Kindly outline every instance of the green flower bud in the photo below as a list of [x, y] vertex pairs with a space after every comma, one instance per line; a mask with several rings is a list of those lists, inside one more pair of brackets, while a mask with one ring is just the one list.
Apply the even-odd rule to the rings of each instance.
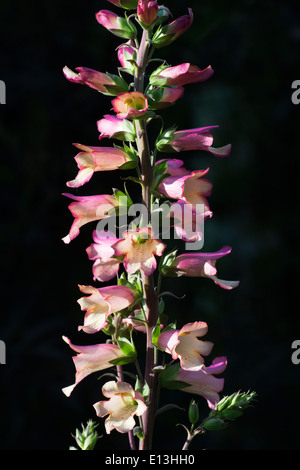
[[221, 419], [213, 418], [211, 419], [210, 419], [203, 424], [203, 427], [207, 430], [220, 430], [224, 428], [225, 426], [225, 424], [223, 420]]
[[188, 413], [190, 422], [194, 425], [198, 422], [199, 418], [199, 412], [198, 405], [193, 399], [190, 403]]

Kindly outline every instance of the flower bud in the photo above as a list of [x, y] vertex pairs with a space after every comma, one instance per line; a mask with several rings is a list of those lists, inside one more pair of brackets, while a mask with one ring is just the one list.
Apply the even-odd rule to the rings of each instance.
[[163, 47], [169, 45], [187, 30], [191, 25], [193, 21], [193, 14], [192, 9], [189, 8], [188, 11], [189, 14], [181, 17], [177, 19], [168, 25], [159, 28], [156, 32], [153, 37], [152, 44], [157, 48]]
[[194, 425], [198, 422], [199, 418], [199, 411], [197, 403], [193, 400], [192, 400], [189, 406], [189, 408], [188, 413], [190, 422]]
[[117, 55], [120, 63], [123, 68], [123, 71], [125, 71], [130, 74], [133, 75], [135, 74], [136, 62], [136, 51], [134, 47], [134, 43], [131, 39], [128, 42], [119, 46]]
[[156, 1], [150, 0], [139, 0], [137, 9], [137, 13], [139, 21], [146, 27], [150, 27], [154, 22], [157, 18], [158, 10], [158, 5]]
[[223, 420], [215, 418], [211, 418], [213, 419], [210, 419], [203, 424], [203, 427], [207, 430], [221, 430], [223, 427], [224, 429], [225, 424]]
[[132, 39], [136, 37], [137, 33], [136, 29], [133, 23], [128, 19], [120, 17], [116, 14], [108, 10], [101, 10], [96, 14], [96, 18], [99, 23], [116, 36], [129, 39]]

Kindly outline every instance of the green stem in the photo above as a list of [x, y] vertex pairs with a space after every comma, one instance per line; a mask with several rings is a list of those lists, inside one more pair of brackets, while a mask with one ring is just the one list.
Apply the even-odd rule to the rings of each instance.
[[[157, 295], [155, 291], [153, 276], [148, 276], [141, 272], [142, 283], [145, 302], [145, 311], [147, 320], [146, 361], [144, 381], [149, 386], [148, 407], [143, 416], [143, 426], [145, 438], [140, 440], [140, 450], [150, 450], [152, 445], [153, 425], [156, 408], [155, 392], [156, 386], [156, 378], [153, 369], [155, 362], [154, 346], [152, 343], [152, 332], [157, 322], [158, 314], [158, 302]], [[137, 135], [136, 142], [140, 160], [141, 170], [141, 174], [143, 181], [142, 200], [147, 209], [148, 215], [148, 223], [151, 219], [151, 185], [153, 176], [153, 172], [151, 162], [151, 155], [148, 138], [145, 119], [140, 119], [135, 122]], [[144, 77], [145, 71], [148, 61], [148, 52], [149, 48], [148, 33], [144, 29], [137, 56], [137, 68], [134, 80], [135, 90], [143, 93], [144, 89]]]

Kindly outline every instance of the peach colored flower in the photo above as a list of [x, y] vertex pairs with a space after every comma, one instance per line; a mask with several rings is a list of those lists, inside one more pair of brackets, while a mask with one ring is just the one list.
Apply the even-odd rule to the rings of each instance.
[[121, 357], [125, 357], [125, 355], [117, 345], [108, 343], [99, 344], [83, 346], [79, 346], [72, 344], [68, 338], [64, 336], [63, 339], [71, 348], [78, 353], [77, 355], [72, 358], [76, 369], [75, 380], [75, 384], [63, 388], [63, 392], [66, 396], [70, 396], [75, 387], [87, 376], [94, 372], [113, 367], [113, 363], [109, 362]]
[[146, 96], [139, 92], [128, 92], [126, 93], [121, 93], [114, 99], [112, 101], [113, 108], [116, 113], [117, 117], [122, 119], [131, 118], [137, 118], [145, 114], [148, 109], [148, 102]]
[[84, 325], [77, 328], [87, 333], [94, 333], [99, 331], [105, 327], [108, 316], [114, 313], [122, 310], [130, 306], [135, 301], [135, 291], [129, 287], [118, 285], [115, 286], [108, 286], [101, 288], [97, 288], [90, 286], [79, 286], [80, 291], [86, 294], [91, 294], [87, 297], [83, 297], [78, 300], [81, 310], [87, 311], [84, 318]]
[[134, 428], [136, 424], [134, 416], [141, 416], [146, 411], [147, 407], [141, 394], [133, 389], [131, 385], [125, 382], [108, 381], [102, 388], [102, 393], [108, 400], [98, 402], [93, 405], [96, 411], [97, 416], [100, 417], [108, 416], [105, 421], [105, 428], [108, 435], [114, 429], [121, 433], [126, 433]]
[[209, 407], [213, 409], [215, 408], [220, 399], [219, 393], [224, 389], [224, 378], [217, 378], [213, 375], [222, 373], [226, 369], [227, 363], [227, 357], [218, 357], [213, 360], [211, 366], [207, 367], [203, 365], [200, 370], [187, 370], [180, 368], [174, 380], [185, 382], [189, 385], [185, 388], [181, 388], [181, 391], [202, 396], [206, 399]]
[[123, 240], [116, 242], [113, 246], [116, 255], [119, 256], [125, 255], [123, 262], [124, 268], [128, 273], [132, 274], [140, 269], [148, 276], [152, 274], [156, 268], [157, 265], [155, 256], [161, 256], [166, 246], [164, 243], [159, 240], [154, 238], [154, 233], [152, 229], [148, 227], [145, 227], [140, 229], [124, 231], [123, 236]]
[[77, 148], [81, 150], [75, 157], [75, 160], [79, 169], [79, 172], [74, 180], [67, 182], [68, 187], [76, 188], [82, 186], [90, 180], [94, 172], [103, 171], [109, 171], [118, 169], [124, 165], [129, 159], [126, 152], [118, 148], [110, 147], [91, 147], [79, 144], [74, 144]]
[[85, 224], [108, 217], [108, 212], [118, 206], [118, 202], [115, 196], [109, 195], [80, 196], [75, 196], [67, 193], [62, 194], [74, 200], [68, 207], [74, 217], [74, 221], [68, 235], [62, 239], [67, 245], [72, 240], [79, 235], [80, 229]]
[[174, 270], [174, 275], [178, 276], [197, 277], [207, 277], [213, 280], [217, 284], [223, 288], [229, 290], [239, 286], [239, 281], [232, 281], [222, 280], [217, 277], [217, 270], [215, 266], [217, 260], [227, 255], [231, 252], [231, 247], [226, 246], [214, 253], [193, 253], [193, 252], [181, 254], [175, 258], [170, 268], [171, 271]]
[[93, 234], [93, 238], [94, 242], [86, 250], [86, 251], [90, 260], [94, 260], [93, 268], [92, 268], [94, 280], [97, 280], [101, 282], [105, 282], [110, 280], [117, 276], [119, 269], [120, 265], [122, 262], [121, 260], [114, 257], [115, 252], [112, 246], [119, 240], [112, 232], [108, 231], [107, 232], [94, 230]]
[[157, 344], [159, 348], [172, 355], [172, 358], [175, 360], [179, 358], [181, 367], [187, 370], [197, 370], [201, 369], [204, 362], [203, 356], [209, 355], [213, 347], [213, 343], [196, 339], [203, 336], [207, 333], [208, 328], [206, 322], [195, 322], [193, 323], [189, 323], [185, 325], [179, 330], [167, 330], [162, 332], [159, 337]]

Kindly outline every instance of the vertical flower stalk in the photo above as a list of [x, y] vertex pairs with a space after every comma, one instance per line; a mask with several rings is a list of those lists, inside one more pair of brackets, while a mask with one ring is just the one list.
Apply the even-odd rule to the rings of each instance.
[[[212, 132], [217, 125], [178, 131], [175, 126], [165, 130], [163, 121], [156, 139], [150, 145], [147, 127], [158, 111], [175, 104], [183, 95], [185, 85], [202, 82], [212, 77], [213, 69], [209, 66], [202, 70], [197, 66], [187, 63], [171, 66], [162, 61], [162, 65], [150, 72], [152, 53], [172, 43], [190, 27], [193, 21], [193, 12], [188, 8], [188, 14], [169, 22], [170, 10], [154, 0], [108, 0], [115, 6], [125, 10], [124, 17], [104, 9], [95, 14], [97, 22], [115, 36], [127, 41], [119, 46], [117, 55], [121, 65], [117, 75], [101, 72], [85, 67], [77, 67], [75, 73], [65, 65], [63, 72], [69, 82], [87, 86], [93, 90], [112, 97], [111, 102], [114, 115], [106, 114], [96, 122], [101, 144], [103, 139], [122, 141], [118, 146], [73, 144], [81, 151], [74, 157], [79, 171], [76, 177], [65, 184], [76, 191], [103, 172], [136, 169], [137, 177], [128, 177], [140, 185], [143, 211], [136, 225], [117, 222], [117, 216], [127, 215], [134, 204], [124, 184], [124, 192], [114, 188], [111, 194], [85, 196], [62, 193], [73, 201], [68, 207], [74, 219], [69, 232], [63, 239], [67, 245], [92, 223], [97, 221], [97, 229], [93, 231], [93, 242], [85, 251], [92, 262], [93, 281], [102, 283], [116, 279], [116, 284], [102, 287], [79, 285], [80, 291], [87, 295], [77, 300], [85, 316], [77, 330], [84, 334], [104, 333], [109, 339], [102, 343], [82, 346], [73, 344], [66, 335], [62, 338], [76, 354], [72, 359], [75, 367], [75, 382], [62, 390], [68, 398], [85, 377], [93, 373], [111, 368], [115, 369], [115, 379], [105, 383], [101, 388], [103, 399], [93, 405], [99, 419], [106, 417], [104, 425], [107, 434], [118, 432], [128, 434], [130, 450], [136, 450], [138, 441], [139, 450], [151, 450], [155, 419], [159, 405], [160, 388], [166, 388], [200, 396], [206, 400], [210, 413], [204, 424], [197, 426], [199, 415], [194, 399], [189, 418], [192, 428], [186, 429], [188, 437], [182, 449], [187, 449], [194, 437], [221, 422], [223, 426], [234, 413], [219, 413], [220, 394], [224, 385], [224, 378], [215, 376], [223, 373], [228, 365], [226, 356], [214, 358], [207, 367], [206, 358], [213, 349], [213, 342], [197, 339], [207, 334], [208, 325], [201, 320], [176, 327], [181, 318], [170, 321], [162, 300], [161, 285], [164, 277], [174, 277], [174, 285], [182, 276], [204, 278], [227, 290], [236, 288], [240, 282], [220, 279], [217, 275], [216, 262], [231, 252], [231, 247], [226, 245], [215, 253], [194, 253], [203, 237], [203, 229], [197, 218], [213, 217], [208, 200], [213, 184], [205, 178], [210, 168], [188, 170], [181, 159], [162, 156], [157, 160], [158, 154], [191, 151], [204, 151], [218, 157], [228, 157], [232, 146], [215, 147]], [[177, 254], [178, 249], [165, 254], [166, 245], [162, 240], [172, 225], [178, 238], [189, 244], [187, 253]], [[143, 334], [146, 348], [137, 351], [134, 342], [135, 334]], [[131, 362], [137, 374], [127, 373], [136, 383], [129, 385], [124, 367]], [[166, 204], [157, 211], [157, 202], [168, 199]], [[157, 224], [156, 211], [163, 215], [163, 220]], [[124, 73], [132, 76], [130, 84], [122, 77]], [[144, 371], [140, 368], [139, 355], [143, 355]], [[122, 233], [116, 234], [117, 227], [124, 226]], [[135, 10], [128, 17], [127, 10]]]
[[[155, 411], [155, 398], [156, 382], [153, 370], [154, 366], [154, 346], [152, 340], [152, 332], [156, 325], [158, 317], [158, 299], [155, 291], [153, 275], [146, 275], [142, 272], [141, 274], [145, 304], [146, 317], [148, 322], [146, 330], [147, 339], [146, 340], [146, 364], [144, 381], [149, 387], [149, 397], [148, 395], [149, 406], [143, 416], [143, 425], [145, 438], [140, 441], [140, 449], [146, 450], [151, 448], [152, 441], [153, 423]], [[151, 219], [151, 185], [153, 177], [153, 171], [151, 163], [150, 149], [145, 119], [136, 120], [136, 142], [140, 160], [142, 177], [142, 200], [147, 209], [149, 222]], [[148, 60], [149, 42], [148, 31], [144, 28], [137, 56], [137, 65], [134, 80], [135, 91], [144, 92], [144, 75]]]

